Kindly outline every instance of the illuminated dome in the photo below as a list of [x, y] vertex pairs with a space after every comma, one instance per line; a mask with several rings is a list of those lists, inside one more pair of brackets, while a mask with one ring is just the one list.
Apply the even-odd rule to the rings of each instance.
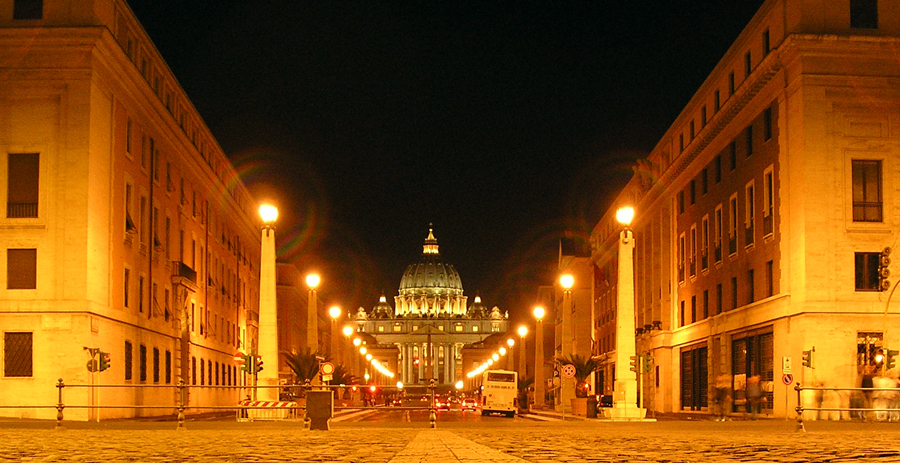
[[379, 303], [374, 307], [373, 312], [373, 316], [376, 318], [388, 318], [393, 317], [394, 313], [393, 309], [386, 301], [386, 295], [382, 294], [379, 299]]
[[431, 227], [423, 248], [422, 261], [408, 266], [401, 280], [399, 290], [400, 294], [444, 295], [463, 294], [463, 289], [459, 275], [453, 266], [442, 262], [437, 243]]
[[453, 266], [442, 261], [437, 242], [431, 226], [423, 248], [421, 262], [408, 266], [401, 279], [399, 290], [399, 296], [395, 297], [396, 312], [397, 316], [414, 316], [431, 315], [436, 316], [465, 315], [466, 298], [463, 294], [463, 289], [460, 277]]

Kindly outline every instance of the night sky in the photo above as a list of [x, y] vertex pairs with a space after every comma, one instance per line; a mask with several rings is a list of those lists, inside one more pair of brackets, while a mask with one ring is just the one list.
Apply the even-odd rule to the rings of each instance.
[[128, 0], [133, 9], [204, 120], [253, 193], [259, 200], [271, 199], [279, 206], [278, 241], [279, 261], [295, 263], [302, 271], [316, 270], [324, 275], [320, 295], [327, 304], [371, 308], [383, 291], [391, 302], [406, 266], [418, 261], [431, 222], [444, 260], [457, 268], [470, 301], [478, 292], [486, 304], [525, 317], [540, 286], [554, 280], [559, 238], [567, 233], [585, 237], [630, 176], [633, 162], [649, 153], [759, 7], [763, 0], [642, 2], [584, 1], [544, 2], [406, 1], [347, 2], [343, 1]]

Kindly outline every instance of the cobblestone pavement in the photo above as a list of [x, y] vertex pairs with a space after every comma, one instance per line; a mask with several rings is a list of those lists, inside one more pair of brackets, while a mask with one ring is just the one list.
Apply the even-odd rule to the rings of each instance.
[[900, 462], [900, 424], [838, 423], [807, 423], [808, 433], [797, 433], [795, 423], [783, 421], [733, 422], [684, 422], [671, 421], [655, 423], [631, 423], [587, 422], [580, 425], [550, 426], [517, 430], [513, 440], [500, 429], [466, 429], [454, 430], [459, 436], [531, 462], [695, 462], [704, 461], [727, 462], [834, 462], [855, 461]]
[[517, 419], [484, 423], [439, 424], [439, 429], [429, 429], [423, 423], [341, 424], [328, 431], [308, 431], [297, 423], [245, 423], [223, 422], [188, 423], [188, 430], [175, 431], [172, 423], [71, 423], [63, 430], [52, 430], [52, 423], [0, 421], [0, 461], [207, 461], [224, 462], [253, 461], [417, 463], [422, 462], [641, 462], [836, 462], [853, 461], [900, 462], [900, 423], [807, 423], [807, 433], [795, 433], [795, 424], [787, 421], [732, 422], [674, 421], [652, 423], [568, 422], [536, 422]]

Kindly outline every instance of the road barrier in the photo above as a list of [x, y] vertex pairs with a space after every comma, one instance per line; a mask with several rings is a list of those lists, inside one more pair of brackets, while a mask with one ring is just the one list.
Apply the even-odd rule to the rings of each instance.
[[[803, 421], [803, 411], [830, 412], [834, 411], [839, 412], [858, 412], [864, 414], [873, 413], [884, 414], [889, 420], [894, 413], [900, 414], [900, 408], [897, 408], [898, 401], [897, 396], [900, 395], [900, 388], [850, 388], [828, 387], [819, 386], [815, 387], [804, 387], [798, 382], [794, 388], [797, 394], [796, 418], [798, 425], [796, 430], [801, 433], [806, 431]], [[885, 402], [894, 405], [891, 407], [803, 407], [802, 391], [818, 391], [851, 392], [874, 393], [894, 393], [893, 398], [888, 398]]]
[[[307, 427], [309, 423], [306, 404], [292, 401], [265, 401], [245, 400], [239, 401], [234, 405], [189, 405], [187, 400], [189, 389], [229, 389], [241, 391], [253, 391], [254, 396], [257, 389], [276, 388], [289, 393], [298, 389], [303, 396], [310, 391], [340, 390], [352, 386], [311, 385], [308, 381], [304, 385], [228, 386], [190, 386], [180, 379], [177, 385], [157, 385], [135, 384], [108, 385], [86, 384], [66, 384], [61, 377], [55, 385], [58, 391], [58, 399], [56, 405], [0, 405], [0, 408], [21, 409], [30, 409], [53, 408], [57, 409], [56, 429], [62, 429], [65, 408], [94, 410], [103, 409], [173, 409], [177, 411], [177, 430], [185, 429], [185, 411], [190, 409], [207, 410], [236, 410], [239, 421], [257, 419], [300, 420], [302, 415]], [[122, 388], [137, 389], [176, 389], [178, 393], [177, 403], [170, 405], [66, 405], [64, 399], [64, 391], [66, 389], [89, 389], [93, 390]], [[435, 383], [432, 379], [426, 388], [428, 400], [424, 404], [417, 406], [391, 406], [396, 410], [429, 410], [430, 427], [436, 428]], [[340, 410], [363, 410], [372, 408], [373, 406], [340, 406], [332, 408]], [[376, 386], [382, 391], [402, 391], [400, 387]], [[277, 409], [279, 413], [271, 413]]]

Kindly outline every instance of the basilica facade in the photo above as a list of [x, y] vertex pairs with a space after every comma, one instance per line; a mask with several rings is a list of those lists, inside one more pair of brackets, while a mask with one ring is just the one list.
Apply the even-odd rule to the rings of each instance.
[[508, 327], [508, 313], [502, 313], [498, 307], [488, 309], [477, 295], [468, 307], [459, 274], [452, 265], [443, 262], [433, 230], [429, 229], [420, 261], [408, 266], [401, 279], [398, 296], [394, 298], [394, 308], [383, 294], [371, 310], [360, 307], [355, 317], [357, 331], [373, 336], [377, 345], [373, 350], [381, 353], [383, 364], [397, 366], [397, 379], [407, 385], [427, 385], [432, 378], [438, 386], [452, 385], [465, 376], [462, 354], [463, 346], [482, 341], [493, 334], [507, 333]]

